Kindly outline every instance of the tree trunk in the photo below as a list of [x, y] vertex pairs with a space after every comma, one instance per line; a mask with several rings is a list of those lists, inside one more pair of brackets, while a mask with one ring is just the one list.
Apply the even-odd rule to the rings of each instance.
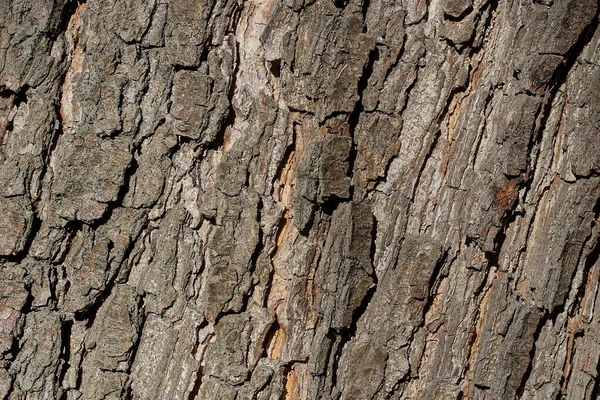
[[185, 0], [4, 0], [0, 9], [0, 396], [6, 399], [595, 399], [600, 393], [600, 225], [600, 33], [596, 0]]

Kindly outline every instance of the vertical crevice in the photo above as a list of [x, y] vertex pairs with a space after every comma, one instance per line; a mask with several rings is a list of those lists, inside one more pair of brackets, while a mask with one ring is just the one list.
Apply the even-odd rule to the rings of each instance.
[[[375, 63], [380, 59], [379, 51], [377, 47], [374, 47], [369, 53], [367, 61], [364, 66], [362, 74], [358, 81], [357, 90], [357, 94], [358, 98], [352, 111], [348, 117], [348, 121], [349, 133], [352, 140], [352, 143], [349, 156], [348, 173], [351, 177], [353, 175], [355, 162], [357, 155], [357, 146], [355, 136], [356, 128], [359, 122], [360, 115], [364, 111], [363, 98], [364, 90], [367, 88], [369, 79], [373, 73]], [[350, 189], [350, 198], [354, 200], [354, 185], [352, 183]]]
[[547, 312], [545, 312], [540, 319], [533, 334], [532, 344], [531, 348], [529, 352], [529, 361], [526, 369], [523, 375], [522, 375], [520, 383], [516, 390], [516, 398], [522, 398], [525, 390], [526, 385], [532, 373], [533, 369], [533, 364], [535, 357], [537, 349], [537, 345], [539, 337], [546, 323], [550, 318], [550, 314]]
[[543, 103], [541, 104], [535, 119], [534, 126], [528, 145], [527, 154], [527, 176], [525, 199], [529, 190], [535, 174], [536, 165], [541, 149], [540, 144], [553, 108], [553, 103], [560, 89], [566, 82], [570, 73], [575, 65], [578, 58], [592, 39], [599, 25], [600, 3], [598, 3], [594, 16], [590, 23], [584, 28], [575, 42], [564, 55], [564, 59], [555, 69], [551, 77], [546, 86], [546, 92]]
[[60, 335], [61, 339], [61, 343], [59, 371], [57, 380], [60, 385], [61, 383], [61, 388], [63, 391], [60, 398], [61, 400], [65, 400], [69, 397], [67, 396], [68, 390], [62, 389], [62, 384], [67, 372], [70, 367], [71, 348], [70, 344], [72, 328], [73, 324], [73, 320], [66, 320], [61, 322]]

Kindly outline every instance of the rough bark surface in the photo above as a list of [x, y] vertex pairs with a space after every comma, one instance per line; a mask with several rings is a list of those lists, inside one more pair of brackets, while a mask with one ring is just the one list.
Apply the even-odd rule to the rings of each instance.
[[2, 0], [0, 14], [0, 398], [15, 399], [595, 399], [600, 393], [600, 224], [600, 33], [596, 0]]

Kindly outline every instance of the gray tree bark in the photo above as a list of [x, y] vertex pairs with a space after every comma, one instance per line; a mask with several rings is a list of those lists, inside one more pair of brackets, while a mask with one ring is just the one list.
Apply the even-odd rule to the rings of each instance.
[[599, 2], [583, 0], [1, 0], [0, 15], [0, 398], [13, 399], [596, 399], [600, 394], [600, 225], [600, 57]]

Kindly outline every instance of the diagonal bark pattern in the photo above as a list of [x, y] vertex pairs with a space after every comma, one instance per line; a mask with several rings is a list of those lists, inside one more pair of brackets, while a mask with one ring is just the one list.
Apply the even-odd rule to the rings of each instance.
[[0, 13], [0, 397], [10, 400], [182, 399], [594, 399], [600, 395], [600, 155], [600, 57], [599, 2], [589, 0], [3, 0]]

